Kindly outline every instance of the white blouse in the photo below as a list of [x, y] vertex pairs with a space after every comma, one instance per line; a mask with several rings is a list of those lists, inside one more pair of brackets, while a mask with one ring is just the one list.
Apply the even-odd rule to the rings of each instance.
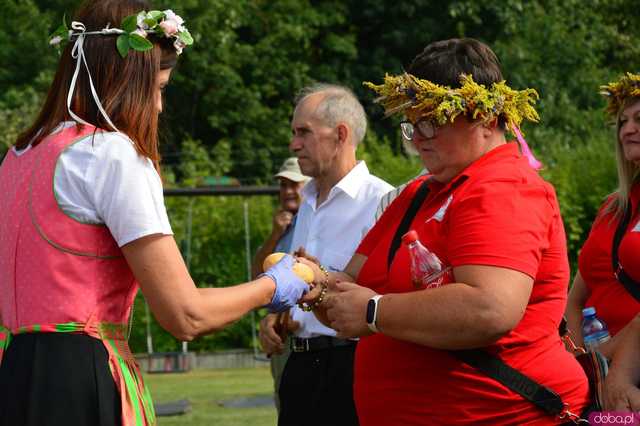
[[[64, 213], [83, 223], [105, 224], [120, 247], [139, 238], [154, 234], [173, 235], [165, 206], [161, 179], [150, 160], [138, 154], [133, 143], [126, 135], [116, 132], [90, 134], [64, 150], [57, 161], [54, 180], [54, 192], [58, 204]], [[54, 133], [74, 125], [74, 122], [65, 122], [54, 131]], [[22, 155], [29, 150], [30, 146], [20, 151], [13, 151], [18, 155]]]

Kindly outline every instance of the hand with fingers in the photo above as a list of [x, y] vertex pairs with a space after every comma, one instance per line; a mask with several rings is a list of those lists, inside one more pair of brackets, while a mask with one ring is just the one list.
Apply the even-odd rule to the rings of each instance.
[[296, 257], [297, 261], [309, 269], [313, 273], [312, 290], [303, 297], [298, 305], [305, 311], [310, 311], [321, 307], [322, 304], [328, 295], [330, 282], [330, 277], [329, 272], [320, 265], [304, 257]]
[[627, 374], [617, 374], [613, 367], [605, 380], [604, 405], [606, 410], [615, 411], [629, 411], [636, 412], [640, 411], [640, 389], [629, 378]]
[[303, 297], [310, 289], [309, 285], [293, 271], [293, 267], [296, 262], [292, 256], [288, 255], [284, 255], [281, 260], [264, 272], [261, 276], [266, 276], [272, 279], [276, 286], [271, 302], [264, 306], [271, 312], [281, 312], [290, 308], [303, 299]]
[[331, 291], [324, 304], [327, 316], [331, 326], [337, 333], [338, 337], [343, 338], [347, 338], [360, 337], [372, 334], [366, 322], [366, 310], [369, 299], [376, 294], [373, 290], [360, 286], [356, 283], [344, 282], [337, 282], [331, 286]]
[[283, 235], [288, 226], [291, 224], [294, 216], [290, 211], [280, 209], [273, 217], [272, 231], [275, 235], [279, 236]]
[[289, 319], [289, 311], [276, 314], [269, 314], [261, 320], [259, 330], [259, 340], [264, 352], [268, 355], [277, 354], [281, 354], [285, 349], [284, 345], [286, 340], [287, 335], [297, 330], [301, 325], [297, 322]]

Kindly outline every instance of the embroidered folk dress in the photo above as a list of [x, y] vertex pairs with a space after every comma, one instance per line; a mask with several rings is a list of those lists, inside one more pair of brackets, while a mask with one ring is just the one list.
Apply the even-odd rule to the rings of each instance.
[[[91, 126], [74, 126], [48, 136], [39, 145], [19, 156], [10, 150], [0, 169], [0, 209], [4, 218], [0, 222], [0, 326], [0, 379], [11, 377], [13, 366], [9, 364], [12, 342], [36, 333], [46, 333], [46, 337], [88, 336], [103, 345], [107, 355], [106, 361], [119, 397], [114, 407], [121, 407], [121, 425], [155, 425], [155, 416], [150, 396], [143, 383], [141, 374], [127, 343], [129, 331], [128, 323], [138, 285], [120, 249], [106, 226], [82, 223], [67, 215], [59, 208], [53, 183], [58, 158], [68, 147], [99, 130]], [[30, 379], [35, 392], [57, 388], [47, 381], [48, 372], [36, 371], [38, 365], [34, 362], [34, 371]], [[0, 402], [0, 425], [3, 419], [2, 402]], [[79, 358], [77, 365], [85, 365]], [[70, 400], [69, 410], [74, 408]], [[97, 404], [105, 403], [98, 398]], [[87, 357], [96, 356], [86, 352]], [[46, 354], [53, 358], [57, 354]]]

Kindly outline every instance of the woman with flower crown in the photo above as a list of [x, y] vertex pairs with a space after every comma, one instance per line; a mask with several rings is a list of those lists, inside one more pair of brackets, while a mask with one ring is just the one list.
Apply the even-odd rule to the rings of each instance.
[[159, 323], [181, 341], [221, 329], [254, 308], [265, 304], [272, 312], [288, 309], [306, 294], [308, 286], [291, 271], [293, 260], [289, 255], [254, 281], [233, 287], [197, 289], [191, 279], [174, 240], [164, 204], [158, 162], [158, 116], [162, 109], [162, 93], [180, 52], [194, 42], [181, 17], [170, 11], [151, 10], [145, 0], [89, 0], [80, 8], [69, 29], [65, 23], [53, 34], [52, 45], [67, 41], [44, 106], [33, 125], [21, 134], [0, 167], [0, 210], [4, 215], [0, 230], [0, 426], [97, 425], [152, 425], [156, 423], [152, 402], [127, 343], [133, 302], [139, 286]]
[[640, 354], [640, 241], [640, 74], [627, 73], [617, 81], [603, 86], [601, 92], [607, 99], [607, 112], [616, 124], [615, 156], [618, 174], [618, 189], [606, 199], [601, 207], [579, 257], [579, 269], [570, 292], [566, 315], [570, 326], [576, 335], [578, 342], [582, 341], [581, 326], [581, 310], [585, 307], [595, 307], [597, 314], [607, 325], [612, 338], [598, 346], [598, 351], [612, 359], [609, 372], [605, 382], [605, 404], [607, 409], [637, 412], [640, 408], [640, 365], [637, 361]]
[[606, 199], [596, 217], [589, 235], [580, 252], [578, 261], [579, 271], [576, 275], [570, 293], [566, 313], [569, 327], [575, 334], [577, 343], [582, 343], [581, 321], [583, 307], [595, 307], [598, 317], [606, 323], [612, 338], [598, 346], [598, 351], [610, 358], [619, 342], [632, 332], [627, 326], [640, 310], [640, 217], [640, 75], [628, 73], [617, 81], [603, 86], [601, 93], [608, 99], [607, 113], [616, 124], [615, 156], [618, 173], [618, 189]]
[[[505, 85], [496, 55], [484, 44], [474, 39], [453, 39], [431, 43], [415, 58], [404, 74], [386, 77], [383, 85], [366, 84], [377, 92], [387, 114], [400, 113], [406, 118], [401, 124], [402, 136], [414, 144], [430, 174], [412, 181], [386, 210], [364, 239], [343, 273], [330, 273], [333, 290], [315, 309], [316, 315], [342, 337], [359, 337], [354, 366], [354, 398], [360, 425], [551, 425], [578, 420], [588, 401], [588, 384], [583, 371], [571, 353], [566, 351], [558, 332], [567, 296], [569, 273], [564, 230], [555, 192], [536, 172], [538, 165], [517, 128], [523, 119], [538, 121], [533, 105], [537, 95], [533, 89], [516, 91]], [[399, 240], [409, 229], [442, 263], [443, 274], [431, 289], [412, 280], [409, 248]], [[505, 141], [506, 129], [514, 133], [520, 144]]]

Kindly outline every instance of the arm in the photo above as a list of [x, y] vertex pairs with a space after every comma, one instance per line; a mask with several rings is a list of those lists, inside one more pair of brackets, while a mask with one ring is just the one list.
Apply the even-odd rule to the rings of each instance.
[[[533, 285], [533, 279], [527, 275], [511, 269], [487, 266], [465, 265], [453, 269], [457, 282], [433, 289], [399, 294], [386, 294], [378, 303], [378, 329], [384, 334], [398, 339], [436, 348], [449, 350], [482, 347], [493, 343], [516, 326], [524, 314]], [[337, 288], [341, 291], [327, 302], [327, 312], [332, 326], [343, 337], [361, 336], [369, 333], [365, 320], [366, 301], [375, 293], [371, 290], [349, 283], [340, 283]]]
[[454, 272], [457, 282], [426, 291], [389, 295], [380, 300], [378, 326], [386, 335], [419, 344], [441, 349], [465, 349], [486, 346], [491, 344], [516, 327], [524, 314], [533, 286], [533, 279], [524, 273], [509, 269], [489, 266], [467, 265], [454, 268]]
[[583, 340], [581, 327], [582, 319], [582, 311], [590, 294], [585, 282], [580, 273], [581, 272], [577, 272], [570, 290], [569, 293], [565, 314], [567, 321], [567, 325], [571, 333], [571, 337], [575, 344], [581, 348], [583, 345]]
[[268, 238], [258, 250], [253, 260], [251, 268], [251, 275], [253, 279], [263, 272], [262, 265], [267, 256], [273, 253], [279, 240], [284, 234], [287, 228], [291, 223], [293, 217], [291, 213], [286, 211], [280, 210], [274, 216], [273, 221], [272, 232]]
[[188, 341], [200, 335], [216, 331], [236, 320], [252, 309], [270, 303], [275, 287], [274, 281], [266, 276], [249, 283], [223, 288], [197, 288], [191, 278], [173, 237], [164, 235], [153, 235], [138, 239], [122, 247], [124, 255], [132, 270], [151, 309], [161, 326], [177, 338]]
[[611, 367], [605, 381], [605, 408], [609, 410], [640, 411], [640, 389], [637, 387], [640, 382], [640, 342], [640, 316], [636, 316], [627, 326], [629, 332], [624, 339], [620, 341], [612, 359]]
[[[567, 306], [565, 313], [567, 319], [567, 323], [573, 340], [575, 345], [581, 347], [584, 345], [581, 326], [582, 320], [582, 311], [590, 294], [588, 289], [584, 280], [578, 271], [575, 277], [569, 294]], [[633, 320], [608, 341], [599, 346], [597, 350], [607, 358], [611, 358], [619, 342], [626, 340], [627, 336], [634, 332], [630, 330]]]

